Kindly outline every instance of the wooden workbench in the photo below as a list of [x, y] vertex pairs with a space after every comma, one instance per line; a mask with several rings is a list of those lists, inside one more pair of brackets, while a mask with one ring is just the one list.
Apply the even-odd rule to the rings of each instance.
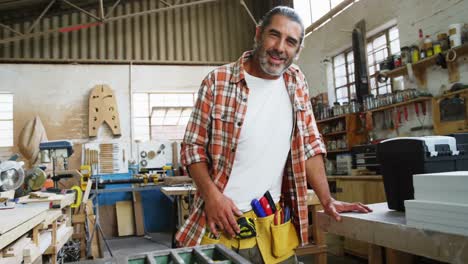
[[[405, 216], [404, 212], [400, 212], [389, 210], [386, 203], [378, 203], [369, 205], [374, 211], [368, 214], [352, 213], [342, 213], [342, 222], [337, 222], [321, 211], [318, 214], [318, 223], [320, 228], [325, 231], [335, 234], [367, 242], [371, 244], [369, 248], [369, 263], [382, 263], [382, 247], [425, 257], [444, 262], [460, 264], [465, 263], [468, 259], [468, 237], [409, 227], [406, 224]], [[396, 263], [398, 262], [387, 261], [387, 263]]]
[[[70, 204], [74, 202], [75, 193], [62, 195], [54, 195], [48, 198], [42, 199], [31, 199], [27, 196], [20, 198], [20, 203], [11, 209], [0, 210], [0, 250], [11, 248], [19, 248], [16, 252], [14, 256], [1, 259], [0, 263], [19, 263], [23, 261], [30, 264], [43, 255], [51, 255], [51, 262], [55, 263], [58, 252], [71, 237], [73, 230], [70, 219]], [[31, 243], [22, 244], [22, 247], [12, 246], [20, 243], [16, 240], [24, 239], [27, 233], [29, 233]], [[50, 203], [57, 205], [57, 209], [49, 209]]]
[[46, 220], [47, 216], [48, 206], [25, 206], [23, 207], [17, 207], [12, 209], [8, 209], [0, 210], [0, 249], [2, 249], [26, 233]]

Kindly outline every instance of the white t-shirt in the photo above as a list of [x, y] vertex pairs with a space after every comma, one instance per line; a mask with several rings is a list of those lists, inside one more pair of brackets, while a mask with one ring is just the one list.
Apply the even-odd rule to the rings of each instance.
[[290, 148], [293, 119], [292, 106], [283, 77], [273, 80], [268, 80], [252, 76], [244, 72], [246, 81], [249, 91], [246, 114], [241, 131], [232, 171], [225, 189], [224, 194], [233, 200], [237, 207], [243, 212], [251, 210], [250, 202], [254, 199], [260, 199], [267, 190], [269, 190], [276, 204], [280, 198], [283, 172]]

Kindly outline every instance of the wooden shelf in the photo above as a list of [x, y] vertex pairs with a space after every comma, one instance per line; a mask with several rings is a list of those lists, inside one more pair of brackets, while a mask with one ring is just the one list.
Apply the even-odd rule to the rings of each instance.
[[[55, 245], [50, 245], [47, 249], [43, 254], [46, 255], [51, 255], [49, 254], [56, 255], [58, 252], [64, 245], [72, 236], [73, 232], [73, 228], [72, 227], [64, 226], [63, 228], [64, 230], [61, 236], [62, 237], [56, 237], [57, 241]], [[58, 234], [58, 229], [57, 232]]]
[[336, 116], [330, 118], [319, 120], [316, 121], [317, 124], [326, 122], [339, 119], [345, 118], [347, 114], [342, 115]]
[[[437, 55], [433, 55], [433, 56], [423, 59], [417, 62], [412, 64], [413, 71], [418, 81], [421, 86], [426, 87], [427, 82], [426, 79], [426, 75], [425, 71], [428, 67], [436, 64]], [[468, 54], [468, 44], [463, 44], [463, 45], [453, 48], [457, 55], [455, 62], [447, 62], [448, 69], [449, 73], [449, 78], [450, 82], [455, 82], [459, 80], [458, 67], [453, 65], [456, 64], [456, 60], [462, 56]], [[381, 72], [381, 74], [387, 77], [392, 78], [401, 76], [409, 74], [408, 73], [406, 65], [405, 65], [386, 72]], [[444, 51], [445, 52], [442, 53], [445, 57], [448, 51]], [[456, 79], [458, 74], [458, 80]]]
[[345, 134], [348, 132], [346, 130], [342, 130], [344, 131], [333, 132], [325, 134], [323, 134], [324, 137], [333, 136]]
[[420, 97], [406, 101], [399, 103], [389, 105], [373, 109], [367, 111], [370, 112], [377, 112], [386, 110], [394, 108], [401, 106], [407, 105], [418, 102], [427, 101], [432, 100], [432, 97], [428, 97]]
[[331, 150], [327, 150], [327, 153], [330, 154], [339, 153], [348, 152], [351, 150], [348, 148], [346, 149]]

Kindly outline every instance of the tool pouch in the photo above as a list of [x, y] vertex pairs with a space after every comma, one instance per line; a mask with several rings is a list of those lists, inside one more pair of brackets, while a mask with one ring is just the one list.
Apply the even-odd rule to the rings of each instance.
[[290, 219], [288, 222], [278, 225], [271, 224], [272, 249], [272, 254], [276, 257], [281, 257], [289, 253], [293, 252], [295, 248], [299, 245], [299, 241], [298, 237], [297, 232]]
[[266, 217], [256, 219], [255, 223], [257, 231], [257, 243], [265, 263], [279, 263], [294, 255], [294, 250], [298, 245], [299, 243], [296, 231], [291, 221], [285, 223], [280, 225], [274, 225], [273, 220], [274, 214]]

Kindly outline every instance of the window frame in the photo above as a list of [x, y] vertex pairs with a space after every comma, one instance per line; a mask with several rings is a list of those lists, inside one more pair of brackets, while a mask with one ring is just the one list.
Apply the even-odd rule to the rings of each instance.
[[[134, 130], [133, 136], [133, 140], [141, 140], [143, 141], [160, 140], [153, 137], [153, 128], [157, 126], [168, 127], [177, 127], [181, 125], [159, 125], [153, 124], [153, 109], [155, 108], [166, 109], [166, 112], [172, 109], [188, 109], [188, 108], [193, 109], [195, 101], [197, 97], [197, 92], [154, 92], [152, 91], [148, 92], [144, 92], [136, 91], [132, 93], [132, 102], [134, 105], [134, 96], [137, 94], [144, 94], [146, 97], [146, 103], [148, 111], [144, 116], [140, 115], [135, 115], [135, 106], [133, 106], [133, 114], [132, 118], [134, 123], [136, 119], [146, 120], [146, 125], [148, 130], [147, 132], [148, 138], [137, 138], [136, 135], [137, 134]], [[162, 106], [152, 105], [151, 96], [154, 95], [162, 95], [164, 94], [171, 94], [169, 95], [181, 94], [192, 95], [193, 103], [191, 106], [185, 105], [174, 105]], [[135, 129], [135, 125], [133, 125], [131, 129]], [[182, 110], [181, 111], [181, 116], [178, 118], [182, 118]], [[166, 139], [169, 140], [179, 140], [177, 139]]]
[[[351, 82], [350, 79], [349, 66], [352, 64], [348, 64], [348, 54], [353, 54], [353, 53], [352, 49], [347, 49], [347, 50], [338, 54], [332, 58], [332, 67], [333, 77], [334, 89], [336, 101], [338, 101], [337, 90], [341, 89], [345, 87], [347, 88], [347, 91], [348, 103], [351, 97], [351, 86], [355, 85], [355, 80]], [[335, 67], [336, 69], [335, 62], [335, 58], [339, 56], [339, 55], [343, 54], [345, 62], [344, 64], [338, 65], [339, 66], [344, 65], [346, 74], [345, 73], [346, 80], [346, 84], [336, 87], [336, 82]], [[354, 67], [354, 54], [353, 56], [352, 66]], [[342, 77], [344, 76], [340, 76], [338, 77]], [[353, 73], [351, 74], [354, 74], [354, 70]]]
[[[400, 40], [400, 36], [392, 40], [390, 38], [390, 31], [395, 27], [398, 31], [397, 25], [392, 25], [382, 30], [370, 37], [366, 39], [366, 56], [374, 56], [373, 63], [374, 64], [370, 65], [368, 59], [366, 61], [367, 65], [368, 73], [370, 73], [370, 68], [373, 67], [376, 69], [372, 75], [368, 74], [369, 86], [368, 92], [372, 95], [374, 90], [376, 91], [375, 96], [380, 95], [379, 89], [383, 87], [383, 86], [390, 87], [390, 91], [387, 88], [387, 93], [394, 91], [394, 85], [391, 78], [389, 78], [389, 83], [383, 85], [377, 82], [377, 76], [380, 70], [379, 65], [381, 61], [375, 61], [375, 55], [376, 53], [374, 49], [371, 55], [368, 53], [367, 46], [371, 43], [376, 39], [384, 35], [386, 42], [385, 48], [387, 51], [387, 56], [397, 54], [401, 51], [391, 54], [391, 42], [398, 40]], [[333, 88], [336, 101], [338, 101], [338, 90], [343, 88], [347, 85], [348, 97], [346, 102], [350, 102], [351, 99], [353, 99], [351, 92], [351, 86], [355, 85], [355, 79], [353, 83], [349, 81], [348, 60], [347, 55], [350, 51], [352, 54], [352, 47], [337, 54], [332, 57], [332, 66], [333, 82], [334, 88]], [[335, 74], [335, 58], [343, 54], [345, 58], [345, 64], [347, 81], [345, 85], [338, 87], [336, 85], [337, 76]], [[372, 79], [375, 83], [375, 88], [372, 88]], [[354, 57], [353, 59], [353, 65], [354, 63]], [[377, 52], [381, 50], [380, 48]]]

